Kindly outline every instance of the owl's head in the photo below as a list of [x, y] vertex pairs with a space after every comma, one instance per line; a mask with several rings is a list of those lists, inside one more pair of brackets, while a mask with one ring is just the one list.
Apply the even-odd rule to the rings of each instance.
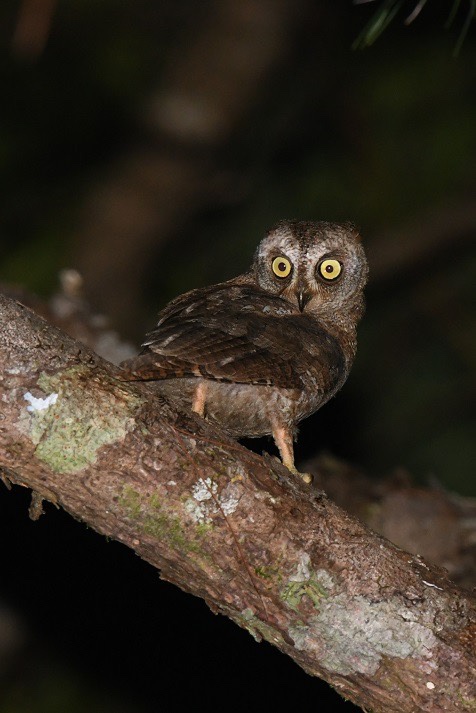
[[296, 306], [301, 312], [331, 316], [334, 310], [345, 310], [355, 319], [359, 318], [363, 310], [363, 289], [367, 280], [368, 268], [365, 255], [357, 229], [352, 224], [339, 224], [327, 222], [281, 221], [270, 230], [258, 246], [252, 266], [253, 278], [263, 290], [279, 296]]

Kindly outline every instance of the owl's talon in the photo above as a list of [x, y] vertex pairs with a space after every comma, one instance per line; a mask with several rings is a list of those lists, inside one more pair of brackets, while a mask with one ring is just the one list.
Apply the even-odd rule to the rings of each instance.
[[308, 473], [300, 473], [296, 468], [294, 464], [293, 443], [292, 433], [290, 429], [284, 426], [274, 426], [273, 431], [273, 436], [282, 458], [283, 465], [294, 475], [299, 477], [304, 483], [309, 484], [313, 481], [313, 476]]
[[312, 474], [308, 473], [302, 473], [296, 469], [294, 465], [290, 466], [287, 466], [290, 471], [293, 475], [298, 476], [303, 482], [307, 484], [311, 484], [313, 480], [313, 478]]

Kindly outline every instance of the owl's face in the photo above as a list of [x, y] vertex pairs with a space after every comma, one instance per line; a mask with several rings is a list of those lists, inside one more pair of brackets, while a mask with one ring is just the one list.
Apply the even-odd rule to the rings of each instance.
[[302, 312], [324, 314], [343, 307], [352, 312], [355, 317], [364, 309], [362, 291], [367, 279], [368, 266], [358, 232], [352, 225], [319, 222], [282, 221], [269, 231], [259, 245], [253, 261], [252, 270], [255, 279], [261, 288], [290, 302]]

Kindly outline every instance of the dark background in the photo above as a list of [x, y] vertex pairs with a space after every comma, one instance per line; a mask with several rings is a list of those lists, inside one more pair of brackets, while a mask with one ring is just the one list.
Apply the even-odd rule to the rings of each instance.
[[[453, 3], [429, 2], [411, 25], [403, 25], [416, 4], [408, 1], [373, 46], [356, 50], [351, 47], [383, 2], [354, 5], [348, 0], [178, 0], [121, 2], [115, 0], [6, 0], [0, 7], [1, 64], [0, 137], [0, 281], [20, 284], [45, 297], [57, 289], [59, 269], [73, 266], [82, 272], [91, 309], [106, 314], [119, 334], [137, 346], [164, 302], [182, 291], [231, 277], [246, 268], [264, 231], [280, 218], [351, 220], [360, 227], [371, 265], [367, 312], [360, 329], [358, 359], [343, 392], [301, 427], [297, 461], [324, 449], [357, 464], [377, 478], [403, 468], [419, 483], [432, 482], [464, 494], [474, 494], [476, 321], [473, 288], [476, 278], [476, 46], [471, 26], [457, 57], [453, 55], [470, 6], [462, 4], [449, 30], [444, 27]], [[320, 706], [323, 711], [354, 708], [269, 646], [257, 643], [227, 620], [212, 615], [203, 603], [160, 581], [156, 572], [119, 544], [106, 541], [51, 506], [37, 524], [27, 520], [28, 493], [0, 491], [1, 562], [0, 625], [10, 632], [0, 649], [0, 710], [5, 713], [78, 711], [221, 710], [231, 707], [265, 711], [278, 707]]]

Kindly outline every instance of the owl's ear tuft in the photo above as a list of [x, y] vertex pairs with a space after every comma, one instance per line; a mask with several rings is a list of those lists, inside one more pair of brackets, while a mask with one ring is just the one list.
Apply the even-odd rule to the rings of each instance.
[[343, 225], [343, 226], [358, 242], [362, 242], [362, 238], [359, 230], [357, 226], [353, 223], [349, 221], [346, 221]]

